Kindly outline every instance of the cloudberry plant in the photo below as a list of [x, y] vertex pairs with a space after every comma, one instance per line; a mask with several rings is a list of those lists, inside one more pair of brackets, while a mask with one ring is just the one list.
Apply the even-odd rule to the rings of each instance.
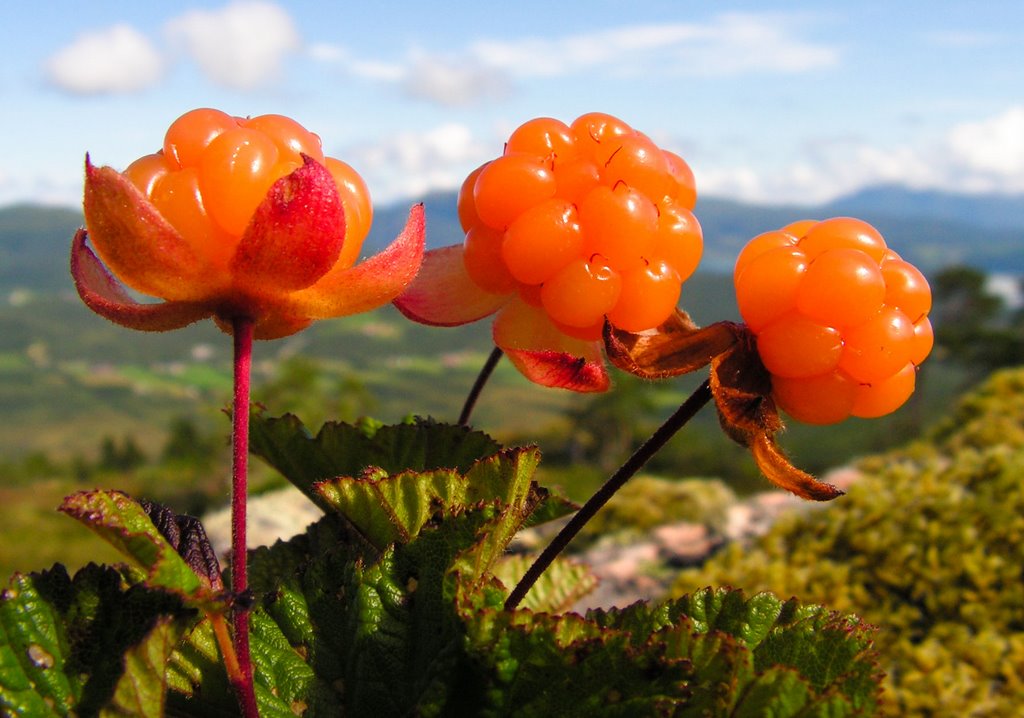
[[608, 356], [615, 366], [643, 377], [654, 379], [686, 374], [710, 364], [711, 375], [577, 512], [533, 564], [507, 599], [506, 607], [516, 606], [540, 575], [602, 506], [708, 402], [714, 400], [725, 433], [749, 450], [764, 475], [776, 485], [804, 498], [822, 501], [835, 498], [843, 492], [792, 466], [774, 439], [782, 426], [776, 404], [798, 420], [823, 425], [854, 416], [869, 418], [888, 414], [902, 405], [914, 390], [916, 368], [931, 350], [932, 332], [927, 316], [931, 303], [929, 286], [918, 270], [888, 249], [882, 236], [868, 224], [850, 217], [819, 221], [803, 220], [755, 237], [739, 254], [734, 272], [738, 303], [746, 325], [722, 321], [701, 329], [678, 309], [652, 332], [639, 333], [615, 324], [612, 312], [603, 330]]
[[[246, 718], [308, 711], [311, 715], [472, 714], [521, 710], [547, 716], [568, 705], [586, 708], [620, 704], [637, 714], [701, 708], [759, 715], [775, 707], [785, 715], [870, 709], [873, 669], [863, 636], [839, 646], [854, 624], [796, 609], [796, 603], [710, 591], [670, 606], [566, 614], [595, 581], [577, 565], [554, 568], [524, 611], [511, 611], [580, 527], [699, 410], [714, 399], [727, 434], [746, 445], [769, 480], [808, 499], [827, 500], [841, 493], [792, 467], [773, 441], [781, 424], [775, 402], [813, 419], [823, 396], [854, 386], [848, 414], [883, 413], [906, 388], [930, 341], [926, 284], [873, 230], [853, 220], [796, 223], [754, 241], [736, 265], [748, 326], [723, 321], [700, 330], [676, 307], [683, 282], [695, 271], [702, 245], [693, 174], [683, 160], [611, 115], [587, 113], [568, 125], [545, 117], [527, 122], [510, 135], [503, 154], [469, 175], [458, 198], [465, 242], [431, 252], [416, 282], [397, 302], [403, 312], [424, 323], [454, 326], [497, 313], [485, 378], [503, 354], [534, 382], [582, 391], [607, 389], [604, 352], [620, 367], [649, 378], [685, 373], [710, 364], [712, 374], [581, 509], [534, 482], [537, 447], [504, 449], [480, 432], [419, 419], [386, 428], [369, 419], [352, 426], [328, 422], [315, 437], [294, 417], [267, 420], [249, 411], [252, 340], [289, 336], [318, 319], [371, 309], [397, 296], [418, 270], [423, 247], [423, 208], [415, 208], [401, 237], [376, 258], [354, 265], [373, 213], [366, 188], [349, 166], [324, 156], [318, 137], [280, 114], [245, 119], [205, 108], [181, 116], [167, 131], [162, 148], [120, 172], [86, 163], [85, 224], [73, 240], [71, 266], [77, 289], [90, 309], [129, 328], [160, 332], [211, 317], [234, 339], [230, 588], [199, 522], [117, 492], [83, 491], [65, 500], [62, 510], [92, 527], [138, 565], [19, 576], [0, 595], [0, 652], [18, 658], [0, 665], [0, 713], [66, 713], [225, 714], [225, 674]], [[301, 537], [253, 552], [253, 581], [248, 581], [245, 511], [250, 427], [256, 450], [328, 514]], [[503, 555], [518, 529], [575, 513], [532, 567]], [[850, 656], [833, 666], [841, 684], [819, 674], [821, 654]], [[94, 628], [110, 615], [129, 621], [112, 634]], [[137, 302], [125, 286], [164, 301]], [[761, 658], [786, 653], [778, 671]], [[679, 661], [679, 648], [709, 661]], [[500, 611], [496, 601], [519, 578]]]
[[[174, 330], [210, 316], [234, 339], [234, 393], [232, 405], [232, 596], [240, 599], [247, 593], [246, 510], [249, 405], [252, 341], [291, 335], [318, 319], [367, 311], [393, 300], [413, 278], [422, 259], [424, 233], [422, 207], [413, 208], [406, 230], [386, 251], [354, 267], [373, 216], [367, 188], [357, 173], [344, 162], [323, 156], [320, 139], [292, 119], [276, 114], [243, 119], [212, 109], [197, 109], [180, 116], [167, 130], [161, 150], [136, 160], [122, 173], [86, 162], [84, 209], [86, 224], [72, 242], [71, 269], [79, 295], [94, 312], [128, 328], [150, 331]], [[246, 718], [258, 716], [249, 647], [249, 610], [243, 600], [232, 611], [234, 635], [229, 637], [224, 615], [234, 600], [218, 599], [218, 610], [209, 610], [231, 684]], [[123, 285], [165, 301], [141, 304], [130, 296]]]
[[[511, 134], [502, 156], [483, 165], [466, 179], [459, 196], [459, 216], [467, 236], [463, 258], [468, 276], [484, 291], [516, 292], [532, 303], [537, 287], [556, 286], [540, 292], [541, 308], [569, 335], [598, 339], [606, 315], [616, 327], [636, 331], [653, 328], [666, 319], [676, 306], [682, 283], [694, 272], [702, 251], [702, 231], [692, 212], [696, 198], [692, 174], [683, 159], [664, 150], [617, 118], [599, 112], [581, 116], [570, 125], [551, 118], [538, 118], [523, 124]], [[586, 264], [592, 271], [579, 270]]]
[[873, 418], [892, 412], [905, 402], [914, 389], [916, 368], [932, 349], [932, 331], [928, 314], [931, 304], [930, 290], [923, 274], [886, 247], [884, 239], [873, 227], [859, 220], [841, 217], [813, 223], [803, 222], [755, 237], [739, 255], [734, 274], [738, 303], [742, 317], [756, 338], [757, 352], [771, 376], [772, 396], [782, 409], [800, 421], [816, 424], [836, 423], [850, 416]]
[[421, 275], [395, 305], [414, 321], [452, 327], [498, 312], [493, 328], [496, 351], [507, 355], [521, 373], [537, 383], [580, 391], [604, 391], [609, 385], [602, 354], [602, 333], [606, 319], [621, 330], [640, 331], [656, 328], [675, 311], [683, 283], [695, 271], [703, 249], [702, 230], [693, 212], [697, 196], [693, 174], [682, 157], [658, 147], [651, 139], [612, 115], [595, 112], [580, 116], [570, 124], [549, 117], [534, 118], [513, 130], [500, 156], [478, 167], [465, 179], [458, 196], [458, 215], [465, 237], [463, 245], [427, 253]]

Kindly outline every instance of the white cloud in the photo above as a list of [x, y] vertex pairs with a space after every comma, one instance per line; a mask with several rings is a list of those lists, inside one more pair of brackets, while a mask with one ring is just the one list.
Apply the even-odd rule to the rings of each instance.
[[479, 61], [518, 76], [555, 76], [587, 71], [596, 67], [607, 67], [612, 71], [625, 73], [652, 72], [663, 74], [712, 77], [764, 72], [787, 73], [801, 72], [834, 65], [840, 56], [835, 48], [805, 41], [794, 34], [796, 22], [780, 14], [727, 13], [719, 15], [706, 23], [680, 23], [661, 25], [632, 25], [599, 32], [543, 39], [533, 38], [509, 41], [486, 40], [473, 44], [469, 52]]
[[954, 160], [979, 181], [989, 180], [994, 183], [1009, 182], [1024, 190], [1024, 105], [1011, 108], [995, 117], [977, 122], [963, 124], [955, 128], [949, 133], [948, 142]]
[[142, 90], [154, 84], [161, 78], [163, 61], [158, 51], [146, 37], [129, 25], [119, 24], [109, 28], [84, 34], [49, 58], [45, 68], [49, 81], [58, 88], [77, 94], [86, 95], [129, 93]]
[[298, 31], [290, 15], [281, 7], [273, 3], [256, 0], [240, 0], [217, 10], [196, 10], [188, 12], [168, 22], [165, 29], [174, 42], [179, 43], [212, 81], [226, 87], [242, 90], [254, 89], [277, 79], [281, 76], [283, 62], [289, 54], [299, 49], [301, 43]]
[[457, 123], [448, 123], [420, 132], [401, 132], [377, 144], [360, 144], [338, 155], [358, 169], [372, 189], [374, 202], [384, 204], [400, 199], [421, 196], [432, 191], [457, 189], [470, 171], [484, 161], [493, 157], [494, 144], [480, 141], [467, 126]]
[[27, 203], [76, 208], [81, 208], [82, 198], [82, 181], [80, 172], [70, 172], [51, 170], [44, 168], [35, 168], [27, 174], [20, 170], [16, 173], [6, 173], [0, 169], [0, 207], [20, 203]]
[[913, 145], [881, 146], [859, 141], [816, 142], [787, 166], [770, 168], [736, 165], [695, 162], [699, 189], [702, 193], [766, 203], [789, 203], [812, 204], [826, 201], [870, 185], [894, 183], [922, 189], [937, 189], [966, 193], [1024, 193], [1024, 106], [1015, 106], [993, 117], [955, 125], [939, 138]]
[[504, 73], [486, 65], [465, 62], [455, 58], [447, 58], [434, 55], [419, 54], [412, 59], [402, 83], [403, 89], [409, 96], [430, 101], [445, 106], [461, 106], [485, 99], [502, 97], [510, 90], [510, 83]]
[[308, 54], [310, 58], [321, 63], [337, 67], [345, 74], [362, 79], [391, 83], [400, 83], [408, 76], [408, 69], [404, 63], [393, 61], [370, 60], [355, 57], [347, 48], [338, 45], [327, 43], [315, 43], [309, 47]]
[[654, 74], [663, 76], [718, 77], [766, 73], [800, 73], [834, 65], [840, 60], [836, 48], [803, 40], [797, 33], [800, 23], [793, 17], [781, 14], [724, 13], [705, 23], [680, 23], [656, 25], [630, 25], [589, 33], [545, 37], [526, 37], [509, 40], [482, 39], [444, 55], [412, 49], [405, 57], [386, 62], [355, 57], [342, 47], [321, 44], [310, 49], [310, 57], [336, 66], [355, 77], [397, 85], [408, 96], [446, 106], [464, 105], [506, 96], [517, 79], [549, 78], [595, 72], [629, 75]]
[[1003, 43], [1003, 37], [997, 34], [964, 30], [946, 30], [926, 33], [924, 37], [926, 41], [940, 48], [953, 49], [975, 49], [983, 47], [989, 47]]
[[348, 54], [344, 49], [339, 46], [327, 43], [313, 43], [307, 49], [308, 55], [314, 60], [325, 63], [338, 63], [344, 61], [348, 58]]

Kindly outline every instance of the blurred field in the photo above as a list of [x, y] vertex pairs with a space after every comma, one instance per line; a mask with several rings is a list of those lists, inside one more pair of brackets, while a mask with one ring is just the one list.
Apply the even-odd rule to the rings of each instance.
[[[91, 314], [74, 297], [43, 295], [0, 308], [0, 410], [5, 418], [0, 437], [0, 572], [42, 567], [59, 558], [72, 565], [110, 557], [99, 541], [53, 509], [71, 491], [103, 486], [162, 501], [180, 511], [199, 512], [226, 502], [228, 421], [224, 411], [230, 396], [230, 339], [208, 324], [169, 334], [142, 334], [125, 331]], [[255, 346], [254, 396], [272, 414], [294, 411], [313, 429], [329, 418], [351, 420], [363, 414], [393, 423], [412, 413], [452, 422], [491, 346], [489, 322], [444, 331], [415, 325], [389, 307], [366, 315], [320, 323], [296, 337]], [[595, 397], [541, 388], [526, 381], [506, 362], [500, 363], [478, 406], [473, 423], [505, 443], [537, 443], [546, 454], [540, 477], [582, 500], [695, 388], [702, 375], [653, 384], [616, 373], [617, 391]], [[782, 441], [799, 465], [816, 472], [906, 441], [939, 414], [963, 385], [963, 372], [936, 361], [922, 374], [922, 391], [899, 414], [879, 422], [850, 421], [832, 428], [794, 426]], [[650, 463], [650, 472], [670, 477], [719, 476], [741, 494], [766, 486], [745, 452], [722, 435], [713, 409], [707, 409]], [[689, 308], [700, 322], [736, 317], [727, 278], [700, 275], [688, 284]], [[173, 424], [185, 419], [204, 445], [202, 458], [165, 456]], [[273, 474], [255, 462], [253, 489], [276, 485]], [[111, 447], [138, 453], [122, 471]]]

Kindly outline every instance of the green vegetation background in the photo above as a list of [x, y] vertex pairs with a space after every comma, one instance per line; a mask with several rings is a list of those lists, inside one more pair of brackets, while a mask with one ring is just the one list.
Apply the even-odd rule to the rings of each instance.
[[[0, 571], [31, 570], [61, 559], [73, 566], [105, 557], [73, 524], [52, 511], [67, 492], [92, 487], [118, 488], [167, 503], [179, 511], [200, 513], [227, 500], [227, 405], [230, 393], [230, 340], [209, 323], [168, 334], [142, 334], [121, 329], [91, 314], [76, 298], [65, 267], [70, 236], [82, 220], [77, 212], [34, 207], [0, 210], [0, 516]], [[254, 397], [275, 412], [294, 411], [309, 425], [367, 414], [389, 422], [413, 413], [452, 421], [490, 348], [489, 322], [443, 330], [414, 325], [389, 307], [370, 314], [317, 324], [307, 332], [281, 341], [256, 344]], [[538, 443], [544, 452], [543, 478], [582, 500], [682, 400], [701, 378], [648, 384], [616, 372], [617, 390], [601, 396], [583, 396], [533, 387], [503, 361], [477, 409], [473, 422], [505, 443]], [[913, 402], [891, 418], [872, 422], [852, 421], [827, 429], [793, 425], [783, 442], [798, 464], [816, 473], [906, 441], [945, 410], [951, 400], [976, 374], [940, 357], [928, 362]], [[715, 272], [753, 232], [806, 215], [806, 210], [755, 208], [710, 200], [701, 216], [709, 242], [705, 269], [685, 285], [681, 303], [700, 323], [737, 318], [729, 275]], [[717, 476], [741, 494], [766, 488], [746, 454], [722, 435], [710, 409], [671, 443], [648, 468], [666, 477]], [[892, 240], [906, 255], [958, 257], [982, 230], [977, 227], [961, 237], [954, 222], [938, 233], [905, 219], [880, 225], [884, 233], [924, 238], [907, 247]], [[456, 231], [452, 197], [428, 198], [429, 241], [434, 247], [454, 241]], [[1021, 233], [996, 229], [986, 251], [1009, 267]], [[406, 209], [380, 211], [367, 251], [384, 243], [397, 229]], [[282, 484], [270, 470], [257, 467], [253, 483], [257, 491]]]

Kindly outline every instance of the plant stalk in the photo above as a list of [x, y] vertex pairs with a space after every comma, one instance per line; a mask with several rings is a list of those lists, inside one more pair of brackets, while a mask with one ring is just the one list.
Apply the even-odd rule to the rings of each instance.
[[464, 426], [468, 424], [471, 415], [481, 392], [503, 355], [503, 351], [499, 348], [495, 347], [490, 354], [480, 371], [475, 382], [470, 391], [467, 397], [458, 420], [459, 425]]
[[[246, 524], [247, 518], [247, 474], [248, 470], [251, 367], [254, 321], [243, 317], [233, 319], [233, 361], [234, 387], [232, 411], [232, 475], [231, 508], [232, 541], [231, 556], [231, 590], [236, 599], [244, 595], [248, 589]], [[243, 716], [247, 718], [259, 718], [254, 689], [253, 672], [249, 643], [249, 607], [244, 601], [233, 608], [234, 643], [241, 680], [233, 682]]]
[[516, 608], [537, 580], [577, 534], [628, 480], [634, 475], [702, 408], [712, 399], [709, 380], [705, 380], [687, 399], [629, 458], [587, 501], [554, 538], [530, 567], [508, 597], [504, 606], [505, 610], [512, 610]]

